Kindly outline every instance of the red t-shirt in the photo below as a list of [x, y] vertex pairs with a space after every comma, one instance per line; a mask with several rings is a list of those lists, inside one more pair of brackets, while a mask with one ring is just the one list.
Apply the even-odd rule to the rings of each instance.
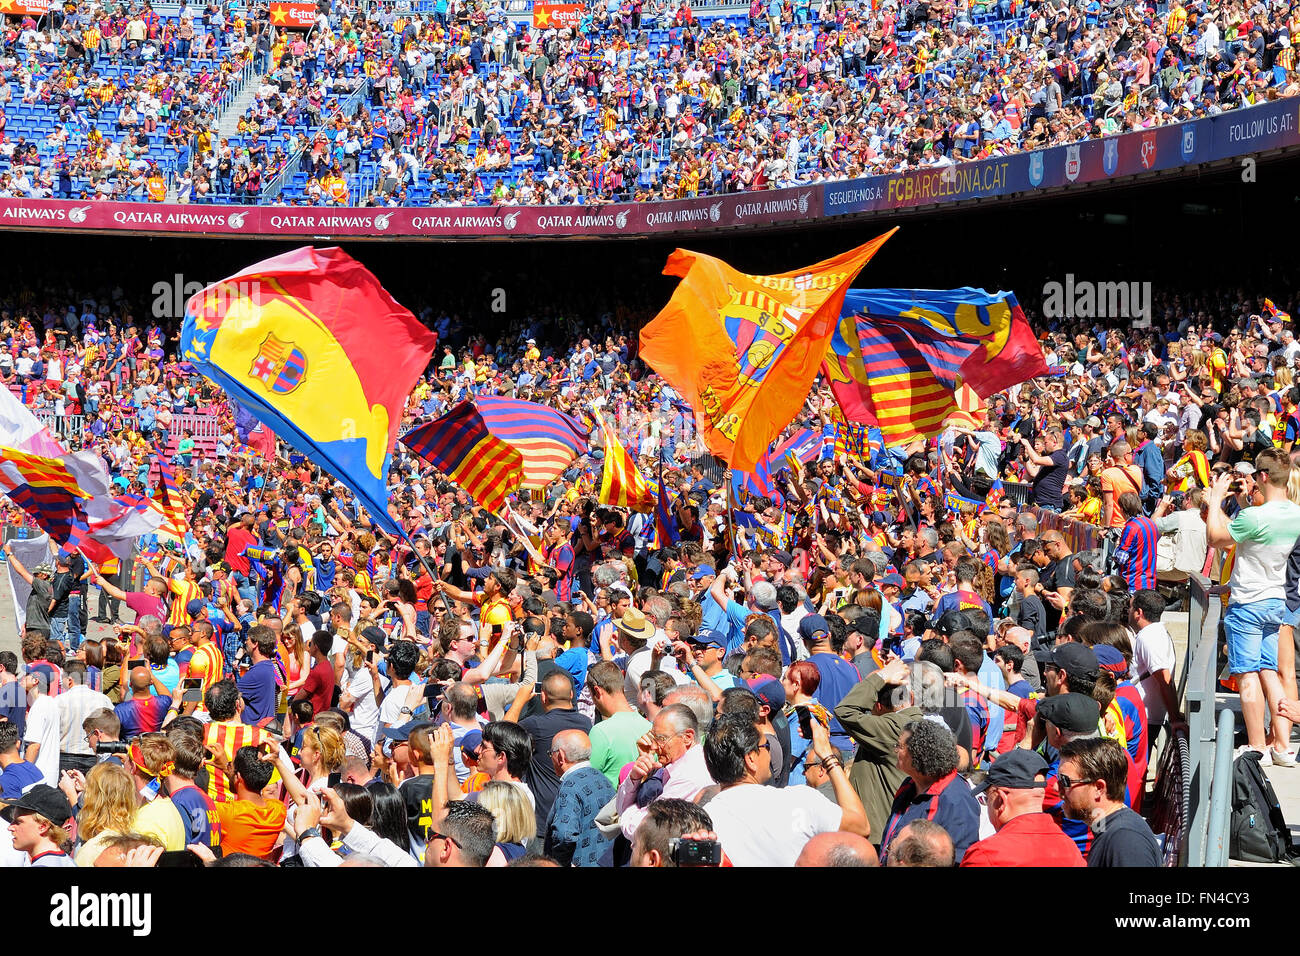
[[335, 685], [335, 677], [333, 664], [327, 659], [315, 664], [311, 669], [307, 678], [297, 696], [307, 695], [311, 701], [314, 715], [318, 715], [331, 708], [333, 692]]
[[225, 554], [225, 560], [233, 570], [245, 575], [249, 574], [251, 569], [249, 559], [241, 554], [246, 548], [257, 544], [258, 540], [254, 535], [242, 528], [236, 528], [228, 532], [228, 542]]

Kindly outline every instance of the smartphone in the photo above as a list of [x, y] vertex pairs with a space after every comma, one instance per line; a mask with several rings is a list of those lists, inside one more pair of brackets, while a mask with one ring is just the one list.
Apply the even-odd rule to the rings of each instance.
[[335, 772], [328, 774], [327, 784], [329, 788], [335, 788], [341, 781], [341, 772]]
[[128, 671], [132, 670], [138, 667], [143, 667], [147, 665], [147, 661], [142, 658], [135, 658], [127, 661], [127, 667]]
[[502, 636], [505, 625], [497, 624], [491, 626], [491, 634], [494, 639]]
[[203, 678], [190, 678], [186, 677], [182, 682], [183, 691], [181, 697], [182, 703], [197, 703], [202, 701], [203, 694], [202, 690]]
[[800, 733], [801, 737], [811, 741], [811, 710], [805, 705], [796, 705], [795, 709], [797, 714]]
[[367, 651], [365, 655], [365, 659], [367, 663], [373, 662], [374, 658], [374, 649]]
[[679, 867], [717, 867], [721, 865], [722, 855], [720, 844], [714, 840], [683, 839], [670, 840], [670, 852], [672, 860]]

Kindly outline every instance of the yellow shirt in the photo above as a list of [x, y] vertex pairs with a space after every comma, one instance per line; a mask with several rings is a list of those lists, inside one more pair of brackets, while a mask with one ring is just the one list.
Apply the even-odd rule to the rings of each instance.
[[163, 842], [167, 851], [185, 850], [187, 830], [179, 811], [169, 798], [159, 797], [138, 809], [132, 823], [132, 830], [143, 835], [153, 835]]

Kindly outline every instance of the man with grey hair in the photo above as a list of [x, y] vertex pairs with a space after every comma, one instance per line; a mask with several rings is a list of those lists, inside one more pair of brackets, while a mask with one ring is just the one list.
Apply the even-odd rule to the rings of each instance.
[[[633, 840], [637, 828], [646, 815], [645, 807], [638, 805], [637, 796], [642, 784], [650, 777], [657, 777], [663, 788], [655, 799], [672, 797], [694, 802], [705, 789], [715, 785], [705, 763], [702, 743], [703, 731], [709, 726], [697, 720], [694, 708], [681, 702], [665, 703], [653, 721], [651, 731], [638, 741], [638, 758], [618, 788], [616, 797], [619, 825], [627, 840]], [[673, 693], [691, 699], [689, 688], [680, 688]], [[712, 708], [711, 703], [709, 707], [710, 723]]]
[[936, 554], [939, 547], [939, 538], [937, 530], [932, 527], [924, 527], [916, 533], [915, 539], [919, 552], [915, 560], [926, 560], [932, 562], [939, 560]]
[[596, 817], [602, 807], [614, 797], [614, 787], [603, 773], [590, 765], [591, 743], [587, 733], [571, 728], [556, 734], [551, 743], [550, 758], [556, 774], [560, 779], [560, 788], [547, 818], [544, 833], [544, 853], [564, 865], [581, 866], [596, 866], [609, 841], [595, 824]]
[[921, 704], [934, 697], [941, 699], [944, 692], [944, 675], [938, 666], [928, 662], [908, 663], [896, 658], [884, 668], [876, 671], [850, 690], [835, 708], [835, 716], [858, 747], [848, 776], [867, 812], [873, 843], [877, 843], [888, 818], [894, 795], [908, 775], [897, 765], [895, 749], [906, 725], [925, 716]]
[[901, 829], [893, 841], [886, 865], [890, 867], [912, 867], [949, 868], [955, 866], [956, 856], [952, 838], [942, 826], [929, 820], [917, 819]]
[[668, 693], [664, 698], [664, 707], [675, 704], [679, 704], [690, 710], [696, 718], [697, 727], [706, 729], [712, 721], [714, 714], [714, 703], [706, 690], [696, 684], [685, 684]]
[[1022, 513], [1015, 518], [1015, 537], [1018, 544], [1037, 538], [1038, 523], [1034, 514]]
[[607, 561], [599, 564], [593, 569], [592, 576], [593, 583], [599, 588], [608, 588], [619, 583], [626, 588], [628, 581], [628, 574], [626, 566], [621, 561]]

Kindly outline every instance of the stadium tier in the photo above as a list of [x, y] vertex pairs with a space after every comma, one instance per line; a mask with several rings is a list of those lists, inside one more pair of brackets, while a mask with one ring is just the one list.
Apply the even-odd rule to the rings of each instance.
[[253, 7], [68, 4], [60, 11], [6, 17], [4, 79], [0, 81], [1, 197], [219, 204], [343, 206], [591, 205], [685, 199], [948, 167], [1251, 108], [1298, 92], [1291, 41], [1296, 19], [1285, 4], [1236, 5], [1060, 3], [768, 3], [692, 8], [683, 2], [540, 5], [422, 2], [415, 5], [333, 3], [328, 12], [289, 2]]

